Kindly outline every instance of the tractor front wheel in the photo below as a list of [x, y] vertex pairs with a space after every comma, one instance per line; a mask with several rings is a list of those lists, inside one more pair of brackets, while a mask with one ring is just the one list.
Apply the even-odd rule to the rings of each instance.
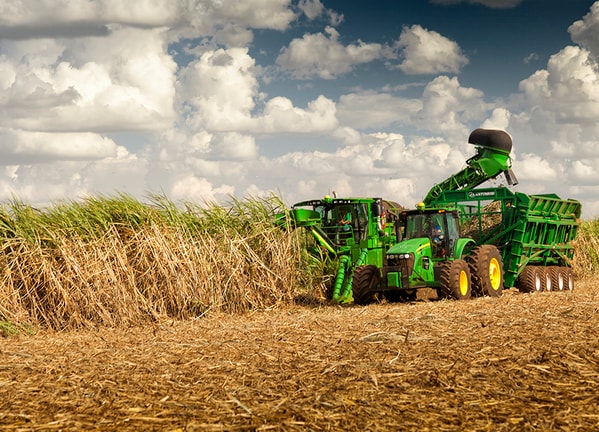
[[457, 259], [456, 260], [444, 262], [440, 270], [440, 279], [441, 287], [440, 289], [443, 297], [451, 297], [458, 300], [463, 300], [471, 298], [471, 275], [469, 267], [465, 260]]
[[473, 287], [474, 292], [478, 295], [497, 297], [501, 296], [504, 282], [504, 273], [502, 259], [498, 249], [492, 245], [483, 245], [475, 248], [467, 259], [471, 271]]
[[352, 282], [352, 288], [354, 303], [361, 305], [365, 305], [372, 301], [373, 296], [372, 291], [373, 287], [379, 284], [381, 277], [378, 267], [371, 265], [367, 265], [363, 266], [360, 266], [355, 269]]

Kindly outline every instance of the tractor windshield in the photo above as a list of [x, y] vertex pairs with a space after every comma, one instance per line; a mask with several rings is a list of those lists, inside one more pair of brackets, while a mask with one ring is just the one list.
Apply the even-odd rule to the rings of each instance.
[[436, 212], [432, 213], [416, 213], [408, 215], [406, 220], [405, 235], [404, 239], [421, 238], [428, 238], [434, 251], [433, 254], [438, 257], [445, 256], [453, 256], [455, 241], [459, 236], [459, 228], [454, 214], [445, 212]]
[[[406, 222], [405, 235], [405, 239], [419, 238], [424, 237], [430, 237], [432, 230], [435, 225], [438, 225], [437, 221], [434, 221], [431, 214], [416, 214], [412, 215], [409, 215]], [[436, 214], [433, 216], [437, 216]]]

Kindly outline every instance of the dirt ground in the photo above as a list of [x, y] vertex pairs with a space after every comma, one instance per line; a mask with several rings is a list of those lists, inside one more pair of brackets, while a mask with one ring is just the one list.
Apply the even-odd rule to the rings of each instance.
[[166, 321], [149, 328], [108, 329], [62, 333], [39, 332], [35, 335], [0, 339], [0, 430], [44, 430], [279, 431], [460, 431], [599, 431], [599, 283], [579, 280], [574, 292], [523, 294], [511, 289], [498, 299], [481, 298], [469, 301], [421, 300], [415, 302], [351, 307], [302, 305], [241, 315], [210, 315], [186, 323]]

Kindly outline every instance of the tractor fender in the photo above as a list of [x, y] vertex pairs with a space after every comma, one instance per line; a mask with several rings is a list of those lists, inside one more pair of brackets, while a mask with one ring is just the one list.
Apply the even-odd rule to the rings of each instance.
[[459, 258], [464, 256], [465, 254], [465, 250], [469, 250], [473, 248], [476, 244], [476, 243], [473, 239], [467, 238], [459, 238], [456, 244], [455, 257]]

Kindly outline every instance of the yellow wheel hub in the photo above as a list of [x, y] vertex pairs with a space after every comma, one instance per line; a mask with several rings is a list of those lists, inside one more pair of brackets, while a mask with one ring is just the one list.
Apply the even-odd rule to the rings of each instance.
[[500, 288], [501, 280], [501, 269], [498, 260], [495, 258], [491, 258], [489, 265], [489, 272], [490, 284], [494, 292]]
[[463, 296], [467, 295], [469, 287], [468, 277], [466, 272], [462, 270], [461, 272], [460, 270], [459, 281], [459, 289], [462, 296]]

